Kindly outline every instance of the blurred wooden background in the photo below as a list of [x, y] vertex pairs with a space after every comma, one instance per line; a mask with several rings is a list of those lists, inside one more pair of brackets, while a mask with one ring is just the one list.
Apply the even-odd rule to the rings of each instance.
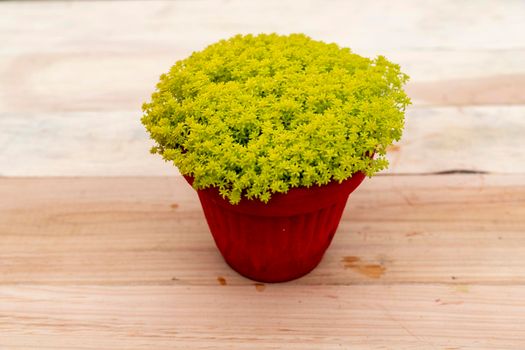
[[[375, 349], [486, 350], [525, 349], [525, 1], [352, 1], [292, 0], [239, 1], [0, 1], [0, 349]], [[319, 267], [305, 278], [283, 284], [257, 284], [236, 274], [222, 260], [209, 233], [196, 195], [172, 166], [149, 154], [150, 141], [140, 122], [142, 102], [148, 99], [160, 74], [177, 61], [215, 41], [238, 33], [303, 32], [314, 38], [337, 43], [365, 56], [386, 55], [412, 77], [407, 90], [414, 103], [407, 112], [405, 138], [390, 150], [391, 168], [380, 176], [367, 181], [352, 195], [335, 239]]]
[[173, 63], [217, 40], [239, 33], [276, 32], [280, 33], [303, 32], [314, 38], [350, 47], [357, 53], [371, 57], [381, 54], [398, 63], [411, 78], [408, 90], [414, 102], [407, 115], [406, 131], [402, 142], [391, 151], [391, 173], [421, 173], [457, 170], [470, 170], [501, 173], [523, 173], [525, 169], [525, 117], [525, 3], [521, 1], [373, 1], [222, 1], [200, 0], [196, 1], [57, 1], [0, 2], [0, 176], [74, 175], [163, 175], [178, 174], [174, 168], [148, 153], [150, 143], [140, 123], [141, 104], [148, 99], [161, 73], [166, 72]]

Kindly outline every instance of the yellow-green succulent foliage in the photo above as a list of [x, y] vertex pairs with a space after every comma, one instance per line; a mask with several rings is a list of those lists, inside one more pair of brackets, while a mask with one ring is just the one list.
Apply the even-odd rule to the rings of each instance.
[[182, 174], [194, 177], [194, 188], [199, 189], [215, 186], [234, 205], [243, 197], [267, 202], [273, 193], [283, 193], [294, 187], [326, 184], [333, 180], [341, 182], [360, 170], [370, 176], [389, 165], [385, 157], [387, 146], [402, 136], [405, 108], [410, 102], [402, 87], [409, 77], [401, 72], [399, 66], [380, 56], [372, 60], [352, 53], [350, 49], [314, 40], [302, 34], [283, 36], [275, 34], [262, 35], [239, 35], [215, 43], [183, 60], [176, 62], [169, 72], [162, 75], [150, 102], [144, 104], [142, 121], [156, 144], [152, 151], [177, 166]]

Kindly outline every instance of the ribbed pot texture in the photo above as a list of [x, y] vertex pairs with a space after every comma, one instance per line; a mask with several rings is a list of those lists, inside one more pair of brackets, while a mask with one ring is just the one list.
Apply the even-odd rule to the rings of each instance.
[[[215, 187], [197, 191], [209, 227], [218, 248], [227, 263], [240, 274], [253, 280], [264, 282], [281, 282], [296, 279], [308, 273], [319, 264], [337, 229], [349, 195], [360, 185], [366, 175], [359, 172], [341, 183], [333, 182], [326, 185], [290, 189], [286, 194], [273, 194], [269, 202], [265, 204], [257, 200], [250, 200], [243, 198], [239, 204], [235, 205], [230, 204], [227, 199], [223, 199]], [[194, 179], [186, 177], [191, 185]]]

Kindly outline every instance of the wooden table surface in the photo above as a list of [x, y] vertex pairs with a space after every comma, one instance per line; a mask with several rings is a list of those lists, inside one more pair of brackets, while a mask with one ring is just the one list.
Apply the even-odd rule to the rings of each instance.
[[[379, 1], [366, 4], [361, 1], [203, 1], [0, 2], [0, 283], [0, 349], [431, 349], [525, 349], [525, 3], [518, 1]], [[150, 143], [140, 121], [140, 104], [147, 99], [159, 76], [175, 61], [216, 40], [238, 33], [275, 32], [304, 32], [317, 39], [336, 42], [366, 56], [382, 54], [395, 61], [413, 78], [407, 88], [415, 104], [408, 110], [404, 139], [390, 150], [391, 169], [365, 182], [351, 197], [336, 236], [319, 267], [304, 278], [281, 284], [257, 284], [238, 275], [224, 263], [211, 238], [196, 195], [172, 166], [147, 153]]]

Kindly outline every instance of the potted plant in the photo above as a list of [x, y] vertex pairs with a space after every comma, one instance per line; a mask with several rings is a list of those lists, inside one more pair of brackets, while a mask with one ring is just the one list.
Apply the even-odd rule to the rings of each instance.
[[381, 56], [371, 60], [352, 53], [350, 49], [314, 40], [302, 34], [284, 36], [275, 34], [239, 35], [215, 43], [183, 60], [176, 62], [169, 72], [162, 75], [150, 102], [144, 104], [142, 122], [156, 144], [151, 150], [176, 166], [197, 192], [211, 232], [218, 248], [229, 265], [241, 274], [257, 281], [276, 282], [297, 278], [311, 271], [320, 261], [336, 230], [349, 195], [365, 178], [387, 167], [386, 149], [395, 140], [399, 140], [403, 129], [405, 107], [411, 102], [402, 89], [409, 76], [400, 72], [400, 67]]

